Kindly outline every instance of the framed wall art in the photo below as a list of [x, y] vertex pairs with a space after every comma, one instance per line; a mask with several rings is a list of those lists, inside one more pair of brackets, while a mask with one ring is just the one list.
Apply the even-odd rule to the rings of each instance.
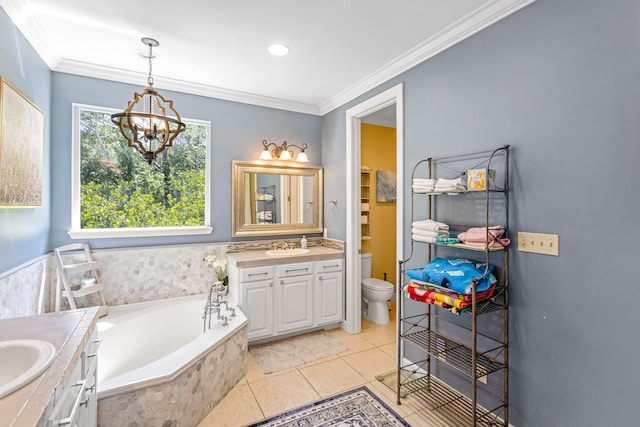
[[21, 207], [42, 207], [44, 162], [43, 156], [44, 148], [44, 113], [32, 102], [22, 94], [5, 79], [0, 76], [0, 208]]
[[378, 170], [376, 173], [376, 202], [396, 202], [396, 173], [393, 171], [385, 171]]

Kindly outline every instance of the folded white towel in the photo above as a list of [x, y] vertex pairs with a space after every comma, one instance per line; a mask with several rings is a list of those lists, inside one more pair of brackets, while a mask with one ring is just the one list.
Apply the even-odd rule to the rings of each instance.
[[463, 182], [461, 178], [451, 179], [444, 179], [440, 178], [437, 182], [434, 187], [435, 191], [442, 192], [455, 192], [462, 191], [466, 190], [466, 186], [464, 182]]
[[444, 232], [428, 231], [423, 230], [415, 228], [412, 228], [412, 234], [419, 235], [425, 237], [433, 237], [435, 238], [440, 236], [444, 237], [446, 236], [443, 236]]
[[417, 241], [429, 243], [436, 243], [436, 237], [429, 237], [413, 234], [412, 235], [412, 239], [415, 241]]
[[415, 193], [427, 193], [435, 191], [433, 187], [420, 186], [412, 186], [412, 191]]
[[437, 184], [447, 185], [464, 185], [462, 178], [451, 179], [447, 179], [442, 178], [438, 179]]
[[426, 231], [433, 231], [437, 232], [440, 231], [444, 231], [448, 232], [450, 227], [446, 224], [428, 219], [427, 220], [415, 221], [412, 223], [412, 227], [418, 229]]

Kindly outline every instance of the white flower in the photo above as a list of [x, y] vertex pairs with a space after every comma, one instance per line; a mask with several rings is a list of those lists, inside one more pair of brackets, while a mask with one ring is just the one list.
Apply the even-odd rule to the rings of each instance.
[[216, 253], [206, 256], [203, 260], [213, 268], [217, 280], [222, 281], [228, 276], [227, 268], [228, 264], [226, 257], [226, 247], [222, 247], [217, 250]]

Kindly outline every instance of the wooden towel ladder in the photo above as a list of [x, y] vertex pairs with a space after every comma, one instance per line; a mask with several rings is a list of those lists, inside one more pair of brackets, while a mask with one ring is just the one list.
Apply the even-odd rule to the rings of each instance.
[[75, 298], [83, 297], [91, 294], [98, 293], [102, 304], [101, 315], [106, 315], [109, 310], [101, 291], [105, 288], [99, 279], [99, 267], [98, 262], [93, 260], [88, 244], [77, 244], [65, 245], [54, 249], [57, 263], [57, 277], [55, 307], [56, 312], [60, 311], [61, 300], [63, 296], [67, 298], [71, 309], [77, 309]]

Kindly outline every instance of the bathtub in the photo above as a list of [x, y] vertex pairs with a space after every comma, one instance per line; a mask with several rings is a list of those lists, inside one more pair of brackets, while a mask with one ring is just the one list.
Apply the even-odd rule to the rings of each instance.
[[[224, 326], [213, 316], [210, 329], [203, 333], [203, 321], [202, 316], [207, 294], [111, 307], [108, 315], [100, 319], [97, 326], [101, 342], [98, 353], [98, 408], [99, 426], [126, 425], [138, 420], [144, 425], [154, 424], [163, 425], [196, 425], [246, 373], [245, 357], [247, 350], [247, 319], [240, 310], [236, 308], [236, 316], [229, 319], [229, 326]], [[229, 306], [235, 306], [235, 302], [229, 301]]]

